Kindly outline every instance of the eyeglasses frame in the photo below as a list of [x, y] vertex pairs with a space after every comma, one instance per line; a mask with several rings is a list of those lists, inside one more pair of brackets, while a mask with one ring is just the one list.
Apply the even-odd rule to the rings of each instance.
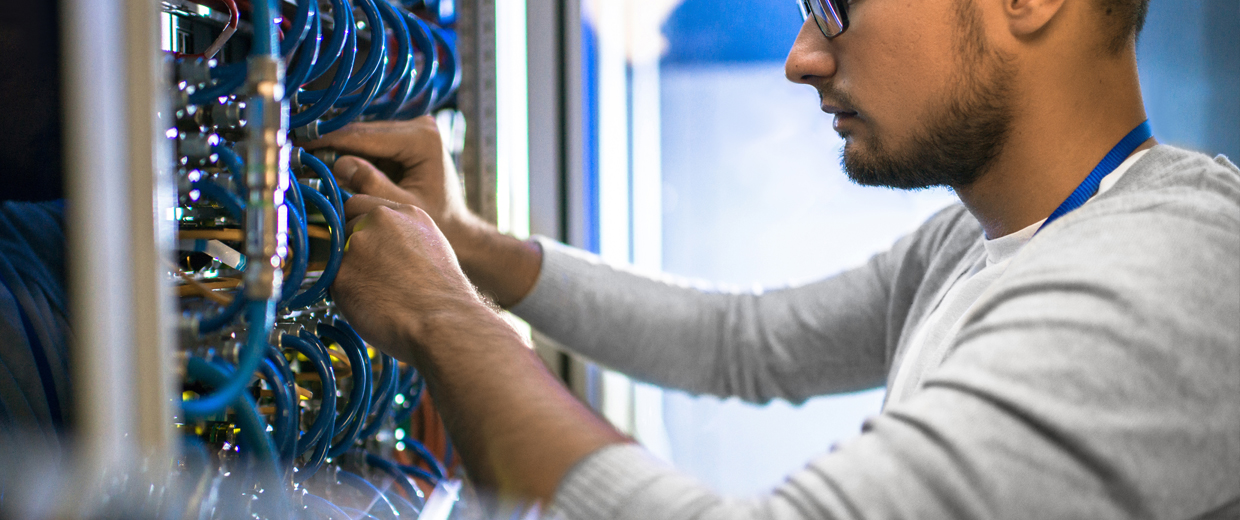
[[[814, 17], [815, 23], [825, 38], [833, 39], [847, 30], [849, 26], [849, 20], [847, 10], [848, 0], [797, 0], [804, 21], [808, 20], [810, 16]], [[832, 17], [828, 13], [836, 14], [834, 18], [841, 29], [833, 34], [823, 25], [830, 22], [824, 18]]]

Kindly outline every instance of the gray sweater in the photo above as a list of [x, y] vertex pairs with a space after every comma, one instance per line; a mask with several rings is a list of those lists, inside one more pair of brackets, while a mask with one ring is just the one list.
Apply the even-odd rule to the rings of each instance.
[[[568, 519], [757, 519], [1240, 518], [1240, 171], [1228, 161], [1160, 145], [1144, 156], [1111, 190], [1049, 225], [1030, 241], [975, 306], [939, 365], [925, 367], [920, 390], [865, 423], [861, 434], [814, 460], [767, 496], [745, 499], [723, 498], [631, 445], [605, 447], [579, 463], [560, 484], [554, 507]], [[778, 398], [798, 403], [814, 396], [876, 387], [888, 383], [912, 335], [982, 237], [979, 223], [959, 205], [945, 210], [863, 266], [811, 284], [762, 292], [738, 292], [602, 263], [597, 257], [544, 240], [542, 275], [532, 293], [512, 310], [545, 334], [585, 356], [644, 381], [688, 391], [765, 402]]]

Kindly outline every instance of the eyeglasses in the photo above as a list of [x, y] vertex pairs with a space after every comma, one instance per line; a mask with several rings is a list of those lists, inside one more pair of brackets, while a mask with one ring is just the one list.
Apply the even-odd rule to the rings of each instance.
[[824, 36], [829, 39], [842, 34], [849, 26], [847, 11], [848, 0], [797, 0], [804, 22], [813, 16], [816, 24]]

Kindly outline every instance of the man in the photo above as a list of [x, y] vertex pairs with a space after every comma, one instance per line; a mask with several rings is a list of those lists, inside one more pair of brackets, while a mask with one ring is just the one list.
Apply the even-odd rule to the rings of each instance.
[[[472, 477], [482, 486], [551, 504], [568, 518], [870, 518], [969, 519], [1016, 518], [1234, 518], [1240, 516], [1240, 172], [1228, 161], [1156, 144], [1147, 132], [1135, 61], [1135, 40], [1143, 21], [1147, 0], [860, 0], [848, 3], [807, 1], [807, 18], [787, 59], [788, 79], [815, 87], [846, 143], [843, 160], [850, 178], [863, 184], [910, 188], [949, 185], [962, 199], [862, 267], [801, 287], [748, 295], [704, 291], [674, 280], [644, 276], [544, 239], [526, 242], [501, 235], [466, 211], [453, 169], [430, 122], [359, 124], [314, 143], [395, 164], [396, 184], [364, 159], [343, 157], [335, 166], [343, 184], [359, 193], [346, 206], [352, 236], [333, 293], [342, 311], [368, 342], [422, 369]], [[821, 394], [888, 385], [886, 409], [853, 438], [796, 473], [768, 496], [742, 501], [722, 498], [652, 459], [571, 397], [472, 286], [567, 346], [636, 378], [699, 393], [796, 402]]]

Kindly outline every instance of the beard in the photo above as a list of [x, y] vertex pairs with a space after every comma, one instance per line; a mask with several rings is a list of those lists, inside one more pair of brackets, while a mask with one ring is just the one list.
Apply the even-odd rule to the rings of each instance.
[[[849, 179], [860, 185], [889, 187], [899, 189], [920, 189], [938, 186], [956, 187], [970, 185], [983, 176], [1001, 151], [1011, 132], [1014, 98], [1012, 94], [1013, 68], [1006, 57], [989, 49], [984, 36], [979, 15], [970, 0], [957, 0], [955, 7], [963, 31], [956, 45], [962, 64], [961, 80], [951, 87], [940, 109], [931, 112], [928, 124], [917, 130], [903, 149], [891, 150], [878, 135], [871, 135], [863, 147], [858, 146], [847, 132], [840, 134], [847, 141], [842, 154], [843, 168]], [[827, 92], [848, 103], [848, 96], [827, 87]]]

